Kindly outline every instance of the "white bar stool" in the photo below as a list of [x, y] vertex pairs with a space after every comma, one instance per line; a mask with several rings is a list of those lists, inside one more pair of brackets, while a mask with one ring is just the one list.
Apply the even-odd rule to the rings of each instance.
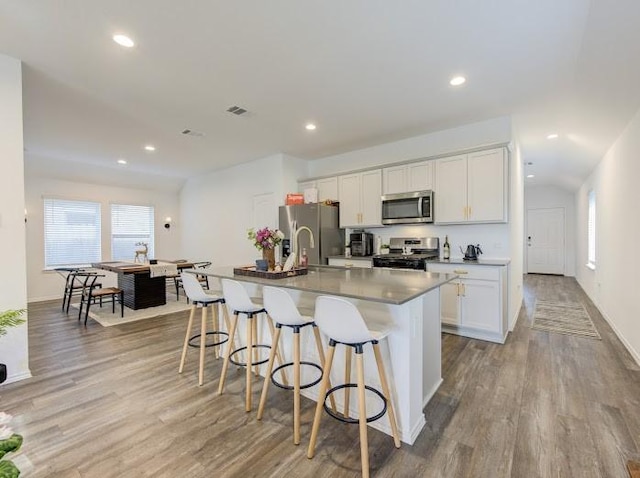
[[[367, 423], [379, 419], [388, 411], [395, 447], [401, 447], [393, 405], [378, 343], [388, 335], [389, 331], [377, 332], [369, 330], [355, 305], [341, 298], [326, 296], [321, 296], [316, 299], [315, 321], [320, 330], [329, 337], [329, 347], [319, 395], [307, 454], [307, 458], [313, 458], [323, 407], [328, 414], [341, 421], [348, 423], [359, 423], [362, 472], [362, 477], [369, 478], [369, 462], [367, 428]], [[327, 390], [329, 386], [331, 369], [335, 352], [335, 346], [339, 343], [347, 346], [347, 350], [356, 349], [357, 384], [346, 383]], [[355, 386], [358, 391], [358, 420], [350, 419], [346, 412], [342, 418], [331, 411], [326, 405], [326, 397], [343, 388], [347, 391]], [[382, 388], [382, 394], [371, 386], [365, 386], [364, 379], [363, 346], [371, 342], [375, 356]], [[372, 417], [367, 417], [366, 410], [365, 390], [369, 390], [380, 397], [384, 403], [383, 411]], [[347, 353], [347, 368], [350, 368], [350, 353]], [[348, 411], [348, 403], [345, 403], [345, 411]], [[349, 399], [345, 395], [345, 402]]]
[[[216, 358], [219, 356], [218, 347], [222, 344], [228, 341], [229, 334], [219, 330], [219, 308], [224, 305], [225, 299], [220, 295], [215, 295], [206, 293], [195, 275], [187, 273], [181, 273], [181, 280], [184, 290], [192, 305], [183, 347], [179, 369], [179, 373], [183, 372], [188, 345], [194, 340], [200, 336], [199, 386], [203, 385], [204, 377], [204, 368], [205, 348], [213, 345]], [[202, 309], [201, 324], [200, 334], [191, 336], [191, 331], [196, 310], [199, 305]], [[215, 306], [212, 313], [213, 323], [213, 330], [207, 333], [207, 314], [208, 306]], [[216, 336], [216, 340], [213, 344], [206, 345], [206, 335], [212, 335]], [[229, 320], [227, 312], [223, 306], [223, 313], [227, 330], [229, 330]]]
[[[223, 293], [226, 304], [233, 312], [234, 317], [229, 332], [230, 339], [224, 361], [219, 384], [218, 395], [223, 393], [229, 362], [246, 367], [246, 387], [245, 408], [247, 412], [251, 411], [252, 399], [252, 389], [251, 368], [255, 367], [254, 373], [258, 374], [257, 366], [266, 363], [268, 359], [260, 360], [257, 354], [259, 348], [269, 349], [270, 345], [256, 344], [258, 334], [257, 321], [259, 314], [266, 313], [265, 307], [254, 303], [240, 282], [229, 279], [221, 279]], [[247, 319], [246, 336], [246, 346], [234, 350], [234, 340], [240, 314], [244, 315]], [[231, 358], [235, 353], [245, 350], [246, 362], [240, 362]], [[272, 337], [275, 333], [273, 324], [268, 320]], [[282, 364], [282, 359], [276, 348], [276, 351], [280, 364]]]
[[[263, 286], [263, 293], [264, 306], [269, 317], [276, 322], [275, 333], [272, 338], [271, 351], [264, 382], [257, 417], [258, 421], [262, 419], [270, 381], [278, 387], [294, 391], [294, 444], [298, 445], [300, 441], [300, 390], [312, 387], [321, 381], [325, 360], [319, 331], [312, 317], [302, 315], [296, 306], [291, 297], [285, 290], [270, 286]], [[276, 355], [283, 326], [292, 328], [294, 336], [293, 362], [284, 363], [273, 370]], [[320, 361], [320, 365], [307, 361], [301, 361], [300, 344], [300, 330], [307, 326], [311, 326], [313, 331]], [[279, 371], [283, 372], [285, 367], [294, 366], [294, 384], [291, 386], [277, 382], [274, 375]], [[320, 372], [317, 379], [306, 384], [301, 384], [301, 364], [316, 368]], [[335, 399], [331, 397], [332, 405], [335, 411]]]

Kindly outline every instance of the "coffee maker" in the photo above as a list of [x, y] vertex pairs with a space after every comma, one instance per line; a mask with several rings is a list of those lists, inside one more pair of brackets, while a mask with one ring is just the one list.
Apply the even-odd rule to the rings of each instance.
[[373, 255], [373, 233], [362, 232], [351, 232], [350, 237], [351, 255], [359, 257], [365, 256], [369, 256]]

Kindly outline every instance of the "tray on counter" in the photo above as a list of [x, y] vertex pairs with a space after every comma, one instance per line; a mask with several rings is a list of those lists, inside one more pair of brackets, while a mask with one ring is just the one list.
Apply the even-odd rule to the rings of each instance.
[[308, 273], [308, 268], [301, 268], [293, 269], [289, 271], [282, 271], [278, 272], [272, 271], [262, 271], [256, 270], [256, 266], [244, 266], [242, 267], [237, 267], [233, 269], [235, 275], [240, 275], [263, 278], [268, 279], [280, 279], [297, 276], [304, 275]]

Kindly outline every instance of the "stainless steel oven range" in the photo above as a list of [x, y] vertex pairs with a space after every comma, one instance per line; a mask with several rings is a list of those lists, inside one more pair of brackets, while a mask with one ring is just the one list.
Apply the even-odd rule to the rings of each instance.
[[434, 237], [428, 238], [390, 238], [390, 252], [387, 254], [374, 255], [373, 260], [373, 266], [400, 269], [406, 269], [425, 270], [427, 260], [431, 259], [435, 259], [439, 257], [439, 238]]

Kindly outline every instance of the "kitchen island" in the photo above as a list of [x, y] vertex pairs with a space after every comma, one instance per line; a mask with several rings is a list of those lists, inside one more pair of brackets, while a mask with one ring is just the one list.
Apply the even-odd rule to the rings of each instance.
[[[425, 424], [423, 409], [442, 382], [441, 369], [440, 286], [454, 279], [455, 275], [406, 270], [348, 268], [325, 266], [309, 266], [308, 274], [274, 280], [234, 274], [232, 267], [214, 268], [196, 272], [218, 278], [228, 278], [244, 282], [250, 294], [259, 295], [261, 286], [268, 285], [287, 289], [299, 307], [313, 307], [316, 297], [320, 295], [329, 295], [347, 298], [358, 307], [370, 328], [391, 326], [392, 331], [388, 337], [388, 347], [381, 341], [381, 348], [389, 376], [402, 441], [412, 445]], [[367, 382], [376, 388], [380, 388], [375, 369], [375, 360], [371, 350], [368, 346], [365, 350], [365, 374]], [[338, 351], [332, 373], [332, 384], [343, 383], [344, 360], [343, 353]], [[304, 340], [304, 360], [318, 361], [310, 334]], [[381, 419], [369, 425], [391, 435], [388, 419]], [[379, 410], [380, 404], [373, 398], [367, 397], [367, 410]], [[316, 387], [305, 390], [305, 395], [315, 400], [318, 392]], [[351, 400], [352, 416], [357, 416], [354, 400]], [[339, 403], [343, 394], [337, 393], [336, 397]], [[285, 347], [285, 353], [288, 357], [290, 351]]]

